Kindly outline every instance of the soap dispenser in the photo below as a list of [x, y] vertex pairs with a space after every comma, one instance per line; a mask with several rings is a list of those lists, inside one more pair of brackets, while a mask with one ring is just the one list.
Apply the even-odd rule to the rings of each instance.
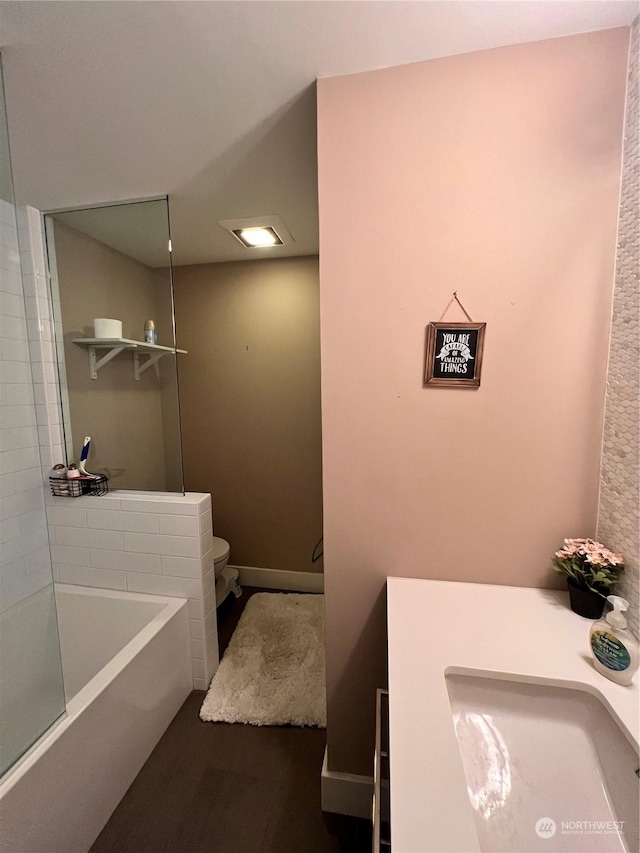
[[593, 663], [597, 671], [614, 682], [624, 685], [629, 685], [638, 666], [638, 643], [627, 629], [627, 621], [623, 613], [629, 606], [629, 602], [618, 596], [613, 595], [606, 597], [613, 609], [594, 624], [590, 633], [590, 644], [594, 658]]

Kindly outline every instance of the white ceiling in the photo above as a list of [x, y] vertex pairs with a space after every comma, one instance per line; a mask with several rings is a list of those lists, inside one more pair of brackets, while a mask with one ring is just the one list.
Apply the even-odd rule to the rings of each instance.
[[[639, 10], [636, 0], [513, 0], [506, 2], [371, 0], [259, 0], [144, 2], [11, 2], [0, 2], [0, 29], [17, 202], [46, 210], [170, 194], [174, 262], [180, 264], [316, 253], [318, 248], [315, 100], [315, 78], [352, 73], [499, 46], [630, 24]], [[248, 251], [216, 224], [218, 220], [279, 214], [296, 241], [293, 247]]]

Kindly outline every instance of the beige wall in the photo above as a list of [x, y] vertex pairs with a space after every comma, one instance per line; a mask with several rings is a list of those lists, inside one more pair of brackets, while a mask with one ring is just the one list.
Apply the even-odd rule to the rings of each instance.
[[[142, 341], [145, 319], [157, 318], [156, 294], [164, 289], [168, 290], [168, 272], [155, 271], [60, 222], [55, 222], [54, 228], [57, 273], [62, 311], [66, 369], [75, 460], [78, 459], [84, 435], [92, 436], [89, 470], [109, 469], [112, 476], [110, 487], [149, 490], [181, 489], [180, 483], [167, 481], [161, 386], [152, 367], [143, 374], [138, 382], [134, 379], [131, 353], [124, 353], [100, 369], [96, 381], [89, 377], [87, 349], [71, 343], [73, 338], [93, 337], [93, 319], [99, 316], [123, 320], [123, 337]], [[170, 376], [165, 383], [164, 395], [176, 400], [175, 369], [172, 388]], [[171, 448], [168, 455], [172, 459], [180, 453], [178, 445]], [[173, 363], [176, 357], [169, 355], [164, 360]], [[169, 338], [158, 342], [172, 345]]]
[[232, 564], [298, 571], [321, 571], [322, 563], [310, 564], [312, 549], [322, 533], [321, 449], [318, 260], [314, 257], [178, 267], [174, 274], [178, 345], [189, 350], [188, 366], [179, 365], [186, 489], [212, 492], [215, 533], [230, 542]]
[[[604, 395], [615, 248], [628, 29], [619, 29], [442, 59], [376, 72], [318, 81], [325, 557], [329, 768], [340, 772], [371, 773], [375, 687], [386, 682], [384, 578], [393, 575], [541, 587], [552, 585], [549, 558], [563, 537], [595, 534]], [[482, 384], [478, 391], [423, 387], [425, 325], [438, 318], [455, 288], [474, 319], [487, 322]]]

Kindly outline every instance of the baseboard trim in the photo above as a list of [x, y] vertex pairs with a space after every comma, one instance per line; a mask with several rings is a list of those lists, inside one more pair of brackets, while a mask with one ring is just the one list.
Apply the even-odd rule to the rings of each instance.
[[241, 585], [271, 589], [277, 589], [289, 591], [313, 593], [324, 593], [324, 578], [322, 573], [302, 572], [243, 566], [231, 566], [239, 571]]
[[373, 781], [372, 777], [363, 776], [332, 771], [328, 771], [328, 764], [327, 749], [325, 749], [321, 778], [321, 806], [323, 811], [371, 820], [372, 814]]

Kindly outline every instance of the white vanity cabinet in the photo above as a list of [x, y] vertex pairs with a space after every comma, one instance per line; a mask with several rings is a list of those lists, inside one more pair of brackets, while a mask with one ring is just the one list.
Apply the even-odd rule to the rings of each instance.
[[[571, 612], [565, 592], [511, 587], [397, 578], [388, 578], [390, 817], [393, 853], [472, 853], [479, 850], [536, 853], [638, 850], [637, 781], [640, 703], [637, 681], [629, 688], [618, 685], [601, 676], [592, 665], [588, 635], [592, 622]], [[592, 821], [613, 825], [598, 831], [582, 825]]]

